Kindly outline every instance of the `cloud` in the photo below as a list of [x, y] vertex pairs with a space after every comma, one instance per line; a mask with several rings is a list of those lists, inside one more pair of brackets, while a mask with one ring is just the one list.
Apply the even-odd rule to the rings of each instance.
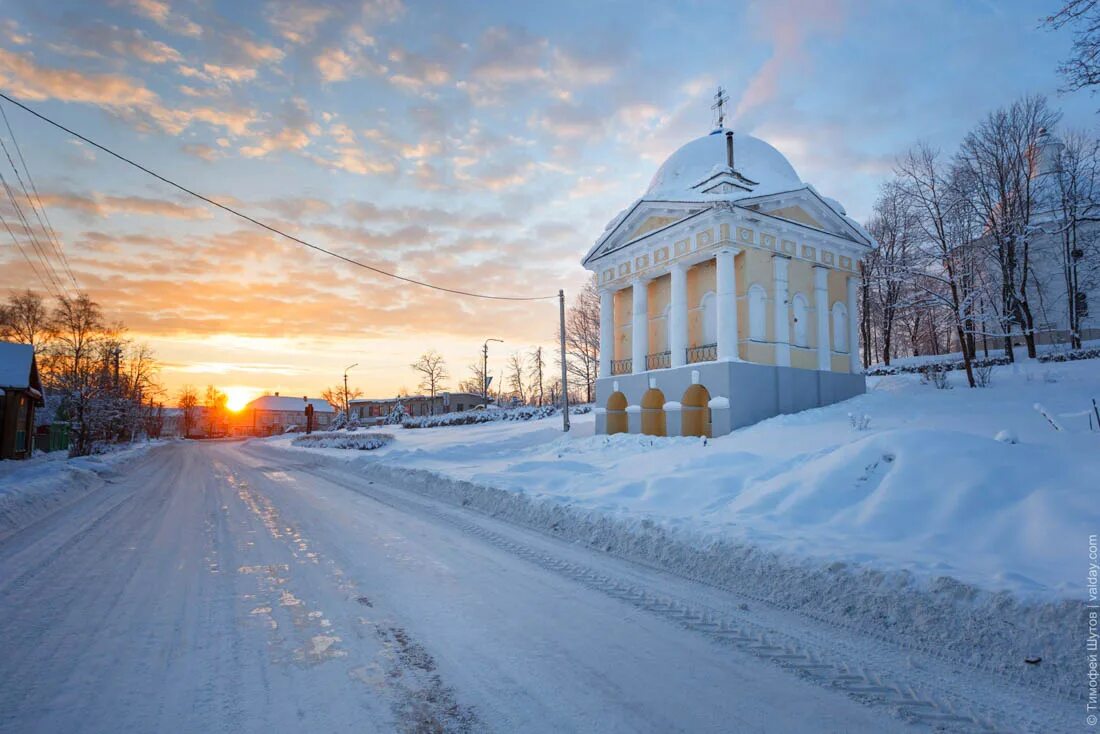
[[163, 42], [149, 38], [141, 30], [121, 27], [104, 23], [97, 23], [75, 29], [73, 35], [78, 46], [74, 51], [80, 55], [100, 56], [106, 51], [121, 57], [131, 58], [146, 64], [180, 63], [183, 57], [178, 50]]
[[59, 192], [41, 192], [42, 205], [48, 208], [67, 209], [86, 215], [101, 217], [117, 215], [133, 215], [170, 218], [184, 220], [211, 219], [213, 215], [210, 209], [204, 206], [184, 204], [167, 200], [136, 196], [117, 196], [94, 193], [89, 195]]
[[774, 99], [786, 81], [801, 78], [801, 74], [791, 72], [795, 67], [806, 60], [806, 44], [813, 35], [836, 33], [843, 29], [844, 9], [839, 0], [823, 0], [809, 4], [778, 1], [757, 7], [760, 14], [756, 23], [772, 46], [772, 54], [757, 71], [740, 97], [734, 116], [736, 120], [751, 110], [767, 103]]
[[304, 44], [313, 40], [319, 27], [333, 16], [334, 11], [328, 6], [311, 5], [293, 0], [280, 0], [268, 5], [266, 17], [270, 25], [286, 40], [295, 44]]
[[314, 65], [323, 81], [327, 83], [343, 81], [369, 74], [385, 74], [387, 67], [371, 58], [370, 54], [375, 46], [375, 40], [360, 27], [351, 29], [342, 45], [332, 46], [324, 49], [314, 57]]
[[122, 2], [138, 15], [152, 21], [166, 30], [189, 37], [200, 37], [203, 33], [202, 27], [180, 14], [173, 11], [170, 4], [167, 0], [122, 0]]

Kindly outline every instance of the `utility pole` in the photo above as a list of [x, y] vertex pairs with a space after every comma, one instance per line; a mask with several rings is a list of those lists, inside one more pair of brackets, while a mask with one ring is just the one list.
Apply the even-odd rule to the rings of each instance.
[[490, 338], [485, 341], [483, 345], [483, 371], [482, 375], [483, 389], [483, 404], [487, 409], [488, 405], [488, 392], [489, 378], [487, 369], [488, 345], [489, 341], [503, 343], [503, 340], [495, 338]]
[[348, 371], [357, 365], [357, 363], [349, 366], [344, 370], [344, 395], [343, 393], [345, 412], [345, 422], [350, 420], [348, 389]]
[[559, 321], [560, 339], [562, 406], [563, 431], [568, 432], [570, 428], [567, 374], [565, 316], [565, 299], [563, 290], [559, 290]]

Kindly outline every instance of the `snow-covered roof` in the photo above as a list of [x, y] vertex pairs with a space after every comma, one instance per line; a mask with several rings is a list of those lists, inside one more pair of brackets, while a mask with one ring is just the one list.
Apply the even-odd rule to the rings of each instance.
[[333, 406], [323, 399], [310, 399], [306, 400], [301, 397], [269, 395], [256, 398], [245, 406], [245, 410], [287, 411], [287, 412], [304, 411], [307, 403], [312, 404], [315, 412], [322, 412], [335, 413]]
[[[694, 187], [718, 174], [728, 171], [725, 129], [719, 128], [680, 147], [657, 170], [644, 196], [648, 199], [681, 199], [686, 196], [694, 197], [703, 192]], [[734, 199], [748, 195], [757, 196], [800, 188], [804, 185], [793, 167], [782, 153], [765, 141], [748, 134], [734, 134], [734, 171], [756, 184], [751, 191], [730, 192], [725, 198]]]
[[850, 229], [853, 240], [865, 246], [875, 247], [875, 241], [865, 229], [848, 216], [842, 204], [835, 199], [821, 195], [811, 184], [802, 181], [786, 157], [770, 144], [754, 136], [742, 133], [734, 135], [734, 167], [728, 167], [726, 129], [719, 128], [706, 135], [692, 140], [672, 153], [659, 168], [644, 195], [613, 218], [581, 262], [587, 264], [616, 233], [625, 220], [641, 207], [670, 205], [676, 207], [693, 204], [708, 206], [718, 202], [732, 202], [736, 206], [749, 206], [768, 197], [810, 192], [841, 219]]
[[30, 387], [30, 381], [34, 359], [34, 350], [32, 345], [7, 342], [0, 342], [0, 386], [18, 389], [25, 389]]

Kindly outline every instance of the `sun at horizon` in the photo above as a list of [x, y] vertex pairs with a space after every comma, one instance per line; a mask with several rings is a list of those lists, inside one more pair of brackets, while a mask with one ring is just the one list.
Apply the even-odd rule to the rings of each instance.
[[222, 392], [226, 394], [227, 398], [227, 403], [226, 407], [233, 412], [238, 412], [245, 408], [249, 402], [260, 395], [262, 391], [249, 387], [235, 386], [221, 388]]

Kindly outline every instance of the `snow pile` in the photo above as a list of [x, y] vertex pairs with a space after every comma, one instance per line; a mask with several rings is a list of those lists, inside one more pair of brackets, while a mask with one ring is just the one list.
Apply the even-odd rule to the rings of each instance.
[[[494, 408], [448, 413], [431, 416], [405, 416], [401, 422], [403, 427], [409, 429], [478, 424], [502, 421], [526, 421], [542, 419], [561, 414], [558, 406], [520, 406], [508, 409]], [[579, 405], [570, 407], [570, 415], [581, 415], [591, 413], [592, 405]]]
[[118, 463], [136, 458], [161, 442], [149, 442], [130, 445], [116, 445], [114, 451], [70, 459], [64, 451], [47, 453], [37, 452], [33, 458], [25, 461], [0, 461], [0, 537], [4, 537], [71, 502], [86, 492], [102, 484], [101, 473], [111, 470]]
[[384, 446], [394, 439], [391, 434], [375, 433], [321, 432], [307, 435], [301, 435], [293, 439], [292, 444], [296, 446], [310, 448], [317, 448], [367, 450], [374, 450]]
[[616, 553], [755, 594], [766, 600], [947, 654], [958, 660], [1016, 671], [1023, 656], [1041, 655], [1042, 669], [1028, 674], [1055, 686], [1071, 684], [1089, 535], [1100, 529], [1100, 508], [1091, 500], [1100, 471], [1100, 433], [1090, 428], [1091, 398], [1100, 396], [1100, 364], [1093, 360], [1052, 365], [1027, 362], [995, 369], [991, 387], [970, 390], [958, 372], [944, 377], [958, 389], [941, 391], [911, 375], [870, 378], [868, 394], [833, 406], [775, 418], [715, 439], [593, 435], [593, 419], [581, 416], [564, 437], [556, 420], [538, 420], [401, 432], [395, 440], [355, 468], [391, 482]]

